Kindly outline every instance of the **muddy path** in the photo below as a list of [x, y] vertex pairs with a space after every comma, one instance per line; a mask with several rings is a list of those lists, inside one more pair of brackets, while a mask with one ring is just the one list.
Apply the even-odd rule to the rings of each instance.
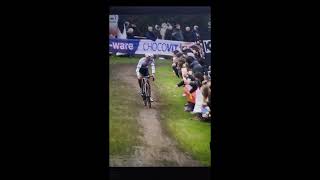
[[120, 65], [110, 65], [114, 73], [110, 76], [115, 76], [114, 79], [120, 79], [128, 85], [128, 87], [132, 87], [136, 91], [127, 95], [130, 96], [136, 96], [136, 100], [141, 102], [141, 106], [139, 114], [137, 118], [142, 136], [138, 138], [142, 141], [140, 146], [134, 147], [134, 153], [130, 155], [122, 156], [110, 156], [110, 160], [109, 165], [112, 167], [147, 167], [182, 166], [186, 167], [201, 166], [199, 162], [191, 158], [191, 156], [183, 152], [177, 148], [177, 144], [174, 140], [170, 138], [164, 130], [163, 125], [160, 121], [159, 111], [159, 107], [160, 103], [165, 103], [160, 100], [157, 95], [156, 89], [152, 81], [151, 84], [152, 96], [154, 100], [152, 104], [152, 108], [150, 109], [144, 106], [141, 96], [138, 95], [138, 91], [139, 89], [135, 72], [136, 64], [122, 64]]

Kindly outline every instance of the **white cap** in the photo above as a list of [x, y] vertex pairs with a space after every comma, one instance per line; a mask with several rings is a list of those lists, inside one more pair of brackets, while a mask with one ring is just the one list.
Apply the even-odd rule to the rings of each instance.
[[149, 57], [154, 58], [154, 55], [150, 53], [146, 53], [145, 56], [145, 57]]
[[187, 52], [187, 56], [190, 56], [194, 58], [195, 60], [195, 55], [193, 53], [189, 52], [188, 54]]

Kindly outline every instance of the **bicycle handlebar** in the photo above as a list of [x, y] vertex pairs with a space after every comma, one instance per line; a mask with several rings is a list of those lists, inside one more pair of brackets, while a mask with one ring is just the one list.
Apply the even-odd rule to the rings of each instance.
[[149, 75], [147, 76], [143, 76], [143, 78], [147, 78], [154, 77], [153, 75]]
[[143, 76], [143, 78], [147, 78], [148, 79], [152, 77], [153, 77], [153, 82], [154, 80], [154, 76], [153, 75], [149, 75], [147, 76]]

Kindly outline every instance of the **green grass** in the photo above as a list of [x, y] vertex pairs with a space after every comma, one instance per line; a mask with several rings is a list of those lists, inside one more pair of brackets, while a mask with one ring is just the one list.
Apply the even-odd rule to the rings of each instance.
[[[171, 61], [165, 60], [156, 60], [156, 81], [154, 82], [157, 87], [161, 101], [160, 110], [160, 116], [162, 121], [170, 136], [174, 138], [178, 142], [181, 149], [190, 154], [196, 159], [200, 161], [205, 166], [211, 166], [210, 148], [211, 130], [210, 123], [198, 122], [191, 113], [184, 112], [184, 105], [186, 102], [185, 97], [182, 97], [182, 88], [175, 88], [176, 83], [180, 81], [173, 73], [171, 67]], [[135, 134], [137, 134], [137, 124], [133, 124], [136, 120], [133, 119], [139, 110], [132, 100], [124, 99], [118, 99], [119, 94], [126, 93], [127, 89], [123, 88], [114, 89], [113, 84], [118, 84], [122, 82], [110, 82], [110, 95], [118, 98], [111, 98], [110, 115], [110, 153], [117, 153], [124, 149], [128, 149], [127, 153], [131, 150], [129, 147], [136, 143], [140, 143], [135, 139]], [[111, 56], [109, 64], [136, 64], [140, 58], [133, 58], [119, 57]], [[117, 105], [117, 103], [123, 103], [120, 101], [125, 101], [127, 104], [124, 112], [130, 111], [125, 114], [117, 112], [115, 109], [124, 108]], [[120, 129], [127, 129], [124, 131]]]
[[[133, 146], [139, 145], [139, 141], [138, 139], [139, 133], [139, 129], [137, 120], [139, 109], [136, 107], [140, 107], [137, 104], [138, 101], [133, 97], [127, 97], [124, 95], [130, 93], [131, 88], [115, 76], [110, 76], [109, 87], [110, 92], [109, 97], [110, 97], [109, 106], [109, 152], [110, 155], [119, 155], [130, 154], [133, 150]], [[115, 68], [110, 65], [110, 73], [115, 73]]]
[[184, 105], [186, 101], [185, 97], [182, 97], [182, 88], [176, 88], [175, 86], [180, 80], [176, 77], [172, 71], [171, 66], [169, 61], [166, 66], [158, 66], [156, 70], [157, 72], [157, 79], [155, 83], [160, 93], [160, 98], [162, 102], [160, 110], [161, 119], [164, 120], [166, 126], [169, 131], [169, 134], [175, 138], [183, 150], [190, 153], [196, 159], [200, 161], [203, 165], [207, 166], [211, 166], [211, 154], [210, 150], [211, 130], [210, 123], [206, 123], [195, 120], [194, 115], [184, 112]]

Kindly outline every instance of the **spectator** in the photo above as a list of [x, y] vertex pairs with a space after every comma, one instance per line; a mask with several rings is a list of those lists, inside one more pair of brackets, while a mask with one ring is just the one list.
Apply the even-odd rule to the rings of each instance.
[[142, 35], [138, 28], [137, 28], [135, 24], [131, 24], [130, 26], [133, 30], [133, 36], [141, 36]]
[[162, 23], [160, 32], [161, 36], [161, 39], [165, 39], [165, 35], [167, 27], [167, 24], [166, 23]]
[[194, 80], [190, 81], [188, 84], [192, 86], [192, 90], [191, 88], [190, 92], [191, 93], [197, 90], [197, 88], [201, 86], [203, 79], [204, 81], [203, 74], [201, 72], [192, 73], [194, 74], [193, 78], [194, 76]]
[[156, 36], [153, 32], [153, 30], [152, 26], [149, 26], [148, 29], [148, 31], [145, 36], [146, 36], [146, 38], [151, 40], [154, 41], [158, 38]]
[[180, 26], [181, 25], [177, 24], [175, 29], [174, 29], [172, 34], [173, 38], [171, 39], [178, 41], [183, 41], [184, 39], [182, 32], [180, 28]]
[[125, 21], [125, 23], [124, 24], [126, 29], [128, 29], [130, 25], [130, 22], [129, 21]]
[[134, 32], [133, 28], [129, 28], [127, 32], [127, 39], [135, 39], [134, 36]]
[[184, 57], [187, 58], [187, 56], [188, 58], [187, 53], [192, 53], [192, 50], [191, 49], [186, 47], [182, 47], [182, 52]]
[[[195, 105], [192, 113], [195, 114], [197, 114], [197, 117], [200, 118], [202, 117], [202, 113], [203, 99], [202, 90], [201, 92], [202, 81], [204, 80], [203, 77], [202, 73], [198, 72], [194, 74], [195, 78], [195, 81], [191, 82], [190, 85], [193, 86], [193, 89], [196, 88], [196, 94]], [[191, 89], [190, 92], [192, 91]]]
[[169, 25], [165, 32], [165, 38], [163, 39], [168, 40], [172, 40], [172, 36], [173, 30], [172, 32], [172, 27], [173, 26]]
[[195, 41], [200, 40], [199, 28], [196, 24], [193, 29], [193, 33], [192, 31], [193, 35], [193, 37]]
[[154, 34], [156, 35], [157, 39], [162, 39], [160, 32], [160, 26], [159, 25], [155, 25], [155, 30]]
[[210, 108], [211, 106], [209, 98], [212, 98], [210, 97], [211, 91], [210, 87], [211, 83], [210, 81], [204, 80], [202, 83], [201, 92], [202, 90], [203, 101], [201, 113], [202, 113], [202, 118], [209, 118], [211, 116], [210, 112], [211, 108]]
[[193, 35], [191, 31], [190, 27], [186, 27], [185, 29], [187, 30], [184, 32], [184, 41], [189, 42], [194, 42], [195, 40], [193, 37]]
[[177, 77], [179, 78], [178, 63], [178, 58], [179, 58], [183, 55], [177, 50], [176, 50], [173, 52], [174, 56], [173, 54], [173, 59], [172, 68]]
[[203, 72], [203, 68], [198, 61], [196, 61], [193, 57], [189, 56], [186, 58], [186, 61], [188, 64], [193, 73], [197, 73], [198, 72], [202, 73]]

